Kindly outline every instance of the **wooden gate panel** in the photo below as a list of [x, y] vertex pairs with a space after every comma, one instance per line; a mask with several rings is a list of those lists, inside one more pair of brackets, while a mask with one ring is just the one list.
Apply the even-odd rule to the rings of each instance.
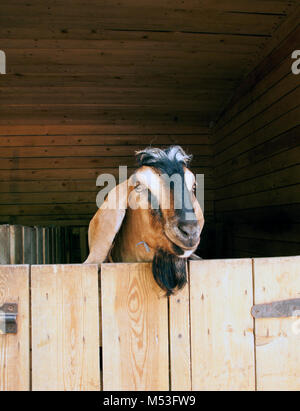
[[[257, 386], [257, 390], [300, 390], [300, 318], [294, 317], [288, 318], [267, 318], [255, 320], [256, 350]], [[295, 298], [300, 298], [300, 257], [283, 257], [281, 258], [259, 258], [254, 260], [255, 304], [261, 304], [276, 301]]]
[[102, 316], [103, 360], [103, 390], [169, 390], [168, 330], [168, 300], [154, 281], [151, 270], [151, 264], [140, 263], [138, 264], [102, 264], [101, 271]]
[[[299, 312], [288, 318], [256, 318], [255, 323], [255, 347], [251, 309], [253, 304], [260, 304], [289, 299], [300, 298], [300, 257], [219, 260], [209, 260], [190, 263], [190, 282], [183, 290], [168, 300], [153, 279], [150, 263], [122, 264], [102, 264], [101, 283], [103, 334], [103, 384], [105, 390], [254, 390], [257, 385], [257, 390], [300, 390], [300, 353], [299, 349], [300, 323]], [[17, 302], [19, 310], [17, 335], [0, 335], [0, 390], [30, 390], [30, 293], [29, 288], [31, 270], [32, 374], [32, 390], [100, 390], [99, 340], [98, 269], [96, 265], [79, 265], [40, 265], [31, 267], [23, 265], [0, 265], [0, 306], [6, 302]]]
[[6, 334], [0, 335], [0, 391], [13, 391], [18, 390], [25, 391], [30, 389], [30, 375], [29, 326], [29, 266], [19, 265], [2, 265], [0, 268], [0, 306], [9, 302], [18, 304], [18, 312], [17, 321], [18, 327], [17, 334]]
[[190, 326], [189, 303], [189, 284], [187, 284], [184, 289], [179, 292], [175, 295], [170, 297], [169, 305], [170, 345], [170, 369], [171, 391], [191, 391], [191, 371], [190, 338]]
[[100, 390], [99, 341], [98, 286], [98, 267], [94, 265], [46, 265], [42, 266], [32, 266], [32, 390]]
[[253, 302], [252, 283], [252, 259], [237, 259], [235, 260], [208, 260], [201, 262], [190, 262], [190, 279], [191, 333], [192, 371], [192, 390], [255, 390], [254, 351], [253, 320], [250, 313]]

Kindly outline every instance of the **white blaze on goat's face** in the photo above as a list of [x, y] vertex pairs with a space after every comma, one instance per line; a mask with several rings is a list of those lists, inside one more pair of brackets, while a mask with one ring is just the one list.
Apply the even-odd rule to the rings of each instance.
[[[173, 174], [171, 177], [165, 174], [161, 174], [156, 170], [151, 167], [143, 166], [130, 178], [130, 185], [134, 186], [134, 188], [131, 192], [129, 198], [129, 206], [133, 209], [139, 209], [137, 208], [145, 209], [152, 208], [157, 209], [159, 205], [161, 210], [170, 210], [171, 208], [180, 209], [183, 207], [182, 201], [187, 200], [181, 196], [182, 190], [182, 176], [179, 174]], [[188, 192], [193, 193], [195, 182], [195, 176], [190, 170], [185, 167], [184, 170], [184, 182], [187, 188]], [[174, 190], [178, 195], [171, 197], [171, 192], [170, 188], [172, 182], [174, 185]], [[149, 204], [148, 191], [152, 194], [151, 199], [155, 198], [158, 203], [154, 200], [153, 204]]]
[[[146, 166], [141, 166], [130, 179], [129, 185], [133, 186], [128, 199], [128, 207], [134, 210], [141, 209], [146, 210], [155, 209], [160, 211], [151, 215], [161, 226], [162, 233], [173, 245], [173, 251], [175, 244], [177, 247], [176, 252], [178, 256], [185, 258], [198, 247], [200, 236], [204, 221], [202, 211], [194, 193], [195, 185], [195, 177], [193, 173], [184, 166], [183, 173], [168, 176], [154, 167]], [[177, 251], [180, 246], [181, 252]]]
[[193, 173], [189, 170], [186, 167], [184, 170], [184, 175], [185, 181], [187, 188], [190, 192], [193, 190], [195, 183], [195, 177]]
[[[158, 208], [158, 206], [162, 209], [169, 210], [171, 205], [170, 202], [170, 192], [169, 188], [165, 185], [163, 180], [160, 174], [151, 167], [144, 166], [139, 169], [132, 177], [130, 180], [131, 185], [135, 186], [134, 190], [131, 192], [129, 200], [129, 206], [134, 209], [140, 208], [144, 209], [153, 208]], [[152, 201], [155, 197], [158, 203], [157, 205], [154, 201], [152, 205], [148, 203], [148, 192], [151, 192], [152, 196], [151, 195]]]

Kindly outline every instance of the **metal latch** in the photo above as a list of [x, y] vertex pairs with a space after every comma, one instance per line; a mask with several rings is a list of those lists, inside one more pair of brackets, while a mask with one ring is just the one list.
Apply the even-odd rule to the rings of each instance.
[[295, 298], [297, 299], [292, 299], [279, 301], [263, 304], [254, 305], [251, 310], [251, 313], [254, 318], [276, 318], [285, 317], [300, 316], [300, 298]]
[[4, 303], [0, 309], [0, 334], [13, 334], [17, 333], [17, 321], [16, 321], [18, 313], [18, 304], [14, 303]]

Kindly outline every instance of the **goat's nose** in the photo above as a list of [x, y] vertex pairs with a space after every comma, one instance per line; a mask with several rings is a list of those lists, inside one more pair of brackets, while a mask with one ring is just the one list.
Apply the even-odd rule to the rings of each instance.
[[199, 235], [199, 226], [197, 222], [182, 222], [178, 224], [178, 227], [181, 233], [186, 237], [195, 237]]

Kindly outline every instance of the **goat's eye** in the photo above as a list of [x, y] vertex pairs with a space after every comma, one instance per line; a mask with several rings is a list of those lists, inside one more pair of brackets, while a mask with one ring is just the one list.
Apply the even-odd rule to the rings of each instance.
[[145, 187], [142, 185], [140, 184], [136, 186], [135, 189], [136, 192], [140, 192], [144, 191]]

